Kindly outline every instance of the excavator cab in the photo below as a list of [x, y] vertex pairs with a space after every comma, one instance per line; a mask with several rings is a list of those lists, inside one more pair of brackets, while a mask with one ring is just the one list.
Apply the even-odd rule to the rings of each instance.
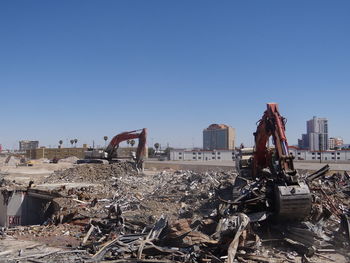
[[249, 178], [251, 177], [252, 160], [253, 158], [254, 148], [242, 148], [237, 151], [237, 152], [235, 160], [235, 165], [238, 172], [240, 174], [244, 177]]

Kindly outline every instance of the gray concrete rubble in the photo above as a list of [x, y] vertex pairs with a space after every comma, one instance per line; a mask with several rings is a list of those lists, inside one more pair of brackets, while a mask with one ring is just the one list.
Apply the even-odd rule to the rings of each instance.
[[184, 170], [147, 171], [143, 174], [138, 174], [130, 163], [125, 162], [110, 165], [100, 164], [75, 165], [71, 168], [57, 171], [38, 180], [20, 184], [3, 178], [0, 183], [0, 262], [66, 262], [165, 262], [222, 263], [247, 262], [350, 262], [350, 212], [349, 208], [350, 178], [348, 172], [331, 172], [327, 167], [317, 171], [300, 171], [303, 181], [310, 187], [312, 194], [311, 214], [304, 221], [284, 220], [275, 217], [273, 201], [267, 190], [268, 179], [262, 178], [256, 179], [238, 176], [234, 169], [221, 171], [217, 168], [199, 172]]

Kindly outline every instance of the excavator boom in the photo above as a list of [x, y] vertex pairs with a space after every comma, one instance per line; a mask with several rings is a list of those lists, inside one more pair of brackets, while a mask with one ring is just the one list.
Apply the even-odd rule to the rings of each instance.
[[[255, 149], [253, 155], [252, 166], [254, 178], [260, 178], [266, 175], [266, 170], [269, 170], [270, 176], [270, 180], [273, 180], [274, 189], [273, 189], [275, 201], [275, 212], [281, 217], [288, 219], [301, 219], [305, 217], [310, 213], [311, 205], [311, 195], [308, 186], [304, 183], [299, 182], [299, 177], [297, 172], [294, 168], [293, 157], [288, 150], [288, 144], [285, 132], [285, 126], [286, 120], [280, 115], [277, 103], [268, 103], [267, 108], [262, 117], [258, 123], [257, 129], [254, 134], [255, 140]], [[270, 137], [272, 137], [274, 148], [268, 147]]]

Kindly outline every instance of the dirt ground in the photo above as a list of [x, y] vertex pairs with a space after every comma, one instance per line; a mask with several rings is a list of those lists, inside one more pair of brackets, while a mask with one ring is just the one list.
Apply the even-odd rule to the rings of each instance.
[[36, 181], [40, 181], [47, 177], [55, 171], [60, 170], [64, 170], [73, 167], [73, 163], [60, 163], [56, 164], [50, 163], [39, 163], [32, 166], [16, 166], [4, 165], [0, 166], [0, 174], [2, 174], [4, 178], [11, 181], [15, 181], [22, 184], [28, 184], [31, 180]]

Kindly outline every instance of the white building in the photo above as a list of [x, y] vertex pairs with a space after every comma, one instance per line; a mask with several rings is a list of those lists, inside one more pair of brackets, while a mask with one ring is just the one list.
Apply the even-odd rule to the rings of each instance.
[[289, 152], [295, 156], [295, 160], [299, 160], [316, 161], [321, 162], [319, 161], [332, 162], [350, 161], [350, 150], [338, 150], [330, 151], [332, 150], [326, 151], [312, 151], [300, 149], [292, 146], [293, 147], [289, 147]]
[[170, 160], [175, 161], [208, 161], [212, 160], [223, 161], [231, 161], [235, 159], [235, 151], [233, 150], [202, 150], [182, 149], [174, 149], [170, 151]]

